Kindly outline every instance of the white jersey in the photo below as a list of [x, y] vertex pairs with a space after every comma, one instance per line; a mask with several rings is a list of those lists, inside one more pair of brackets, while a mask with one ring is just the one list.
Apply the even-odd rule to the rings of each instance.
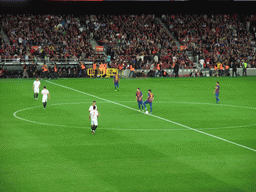
[[[89, 108], [89, 112], [93, 111], [93, 106], [92, 104]], [[96, 106], [96, 110], [97, 110], [97, 106], [95, 105]]]
[[40, 92], [43, 94], [42, 101], [43, 102], [47, 102], [47, 100], [49, 92], [47, 89], [44, 89]]
[[91, 120], [91, 125], [99, 126], [98, 125], [98, 119], [97, 121], [98, 111], [97, 110], [93, 110], [90, 112]]
[[34, 81], [33, 86], [34, 84], [34, 89], [39, 89], [40, 83], [41, 85], [40, 81]]
[[91, 120], [96, 121], [97, 121], [98, 111], [97, 110], [93, 110], [90, 112]]

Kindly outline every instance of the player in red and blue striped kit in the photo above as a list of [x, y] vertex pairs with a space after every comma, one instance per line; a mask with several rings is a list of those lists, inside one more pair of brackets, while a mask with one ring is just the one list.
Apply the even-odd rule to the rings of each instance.
[[143, 111], [143, 98], [142, 100], [143, 95], [141, 91], [140, 92], [140, 88], [137, 88], [136, 96], [136, 100], [138, 103], [139, 111], [141, 111], [141, 106], [142, 108]]
[[119, 92], [119, 84], [120, 78], [117, 73], [116, 75], [115, 73], [114, 77], [114, 81], [115, 89], [116, 92], [118, 90]]
[[216, 103], [220, 102], [219, 97], [218, 99], [219, 95], [219, 88], [220, 90], [219, 82], [216, 82], [216, 86], [214, 91], [216, 99]]
[[151, 94], [151, 89], [148, 90], [148, 95], [147, 99], [144, 103], [145, 110], [147, 110], [146, 104], [149, 103], [150, 107], [150, 114], [152, 114], [152, 103], [154, 99], [154, 96], [152, 92]]

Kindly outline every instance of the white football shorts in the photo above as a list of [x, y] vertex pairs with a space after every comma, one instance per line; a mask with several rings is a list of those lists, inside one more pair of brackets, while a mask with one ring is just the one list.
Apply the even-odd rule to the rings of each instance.
[[34, 91], [34, 93], [39, 93], [39, 88], [35, 88]]
[[98, 125], [98, 121], [96, 120], [91, 119], [91, 125], [99, 126]]
[[43, 104], [45, 102], [47, 102], [47, 96], [43, 96], [42, 99]]

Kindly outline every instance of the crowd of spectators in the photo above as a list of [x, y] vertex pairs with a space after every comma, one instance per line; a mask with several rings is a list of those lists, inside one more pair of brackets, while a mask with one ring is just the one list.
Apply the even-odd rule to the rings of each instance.
[[3, 37], [2, 37], [0, 33], [0, 46], [1, 48], [4, 43]]
[[161, 62], [163, 63], [163, 69], [169, 68], [173, 67], [173, 63], [179, 61], [181, 65], [181, 68], [189, 67], [193, 67], [193, 62], [190, 61], [185, 51], [179, 51], [175, 42], [160, 23], [156, 20], [154, 15], [104, 15], [87, 15], [80, 19], [86, 27], [91, 32], [91, 36], [97, 41], [99, 45], [103, 45], [107, 51], [107, 55], [111, 55], [111, 64], [114, 68], [122, 62], [125, 68], [129, 65], [134, 65], [135, 69], [149, 69], [152, 63], [156, 65]]
[[29, 60], [27, 59], [43, 60], [50, 61], [48, 60], [69, 59], [73, 60], [96, 59], [102, 56], [94, 52], [90, 43], [90, 36], [82, 27], [78, 19], [74, 18], [73, 15], [43, 15], [21, 14], [16, 15], [8, 14], [2, 16], [1, 24], [4, 31], [10, 41], [10, 45], [6, 43], [1, 46], [0, 54], [2, 58], [13, 59], [11, 58]]
[[94, 62], [102, 56], [93, 50], [90, 41], [92, 38], [96, 40], [98, 44], [104, 46], [106, 53], [109, 57], [110, 66], [116, 68], [121, 65], [123, 69], [130, 69], [130, 65], [137, 69], [152, 69], [156, 70], [158, 64], [161, 64], [161, 69], [167, 69], [174, 68], [177, 62], [180, 69], [185, 68], [196, 68], [187, 54], [189, 50], [194, 56], [199, 55], [200, 64], [202, 68], [212, 68], [219, 62], [232, 67], [232, 62], [236, 62], [238, 67], [242, 67], [244, 61], [248, 63], [248, 67], [256, 67], [255, 43], [256, 37], [256, 16], [230, 14], [188, 14], [162, 15], [161, 19], [175, 38], [177, 38], [181, 45], [188, 46], [183, 50], [179, 49], [174, 40], [165, 29], [153, 15], [86, 15], [82, 16], [78, 19], [73, 17], [73, 15], [58, 15], [9, 14], [5, 15], [1, 15], [1, 25], [11, 44], [5, 43], [0, 35], [0, 57], [19, 61], [34, 60], [35, 64], [38, 60], [53, 61], [61, 59], [70, 59], [77, 62], [86, 59], [90, 59]]
[[233, 15], [225, 14], [207, 14], [203, 15], [195, 14], [177, 14], [175, 15], [162, 15], [162, 20], [166, 25], [174, 36], [179, 40], [180, 44], [188, 46], [188, 50], [192, 51], [200, 55], [199, 59], [203, 59], [206, 63], [205, 67], [213, 68], [214, 65], [218, 62], [224, 62], [231, 67], [231, 58], [234, 58], [241, 68], [243, 60], [247, 62], [249, 67], [255, 67], [255, 63], [256, 59], [255, 54], [255, 46], [256, 34], [250, 33], [250, 28], [256, 32], [254, 27], [248, 21], [255, 21], [255, 17], [246, 17], [234, 14]]

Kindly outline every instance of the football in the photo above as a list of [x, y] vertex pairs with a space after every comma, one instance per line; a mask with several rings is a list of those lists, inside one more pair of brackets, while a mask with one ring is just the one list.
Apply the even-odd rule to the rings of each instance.
[[145, 114], [148, 114], [148, 111], [146, 111]]

